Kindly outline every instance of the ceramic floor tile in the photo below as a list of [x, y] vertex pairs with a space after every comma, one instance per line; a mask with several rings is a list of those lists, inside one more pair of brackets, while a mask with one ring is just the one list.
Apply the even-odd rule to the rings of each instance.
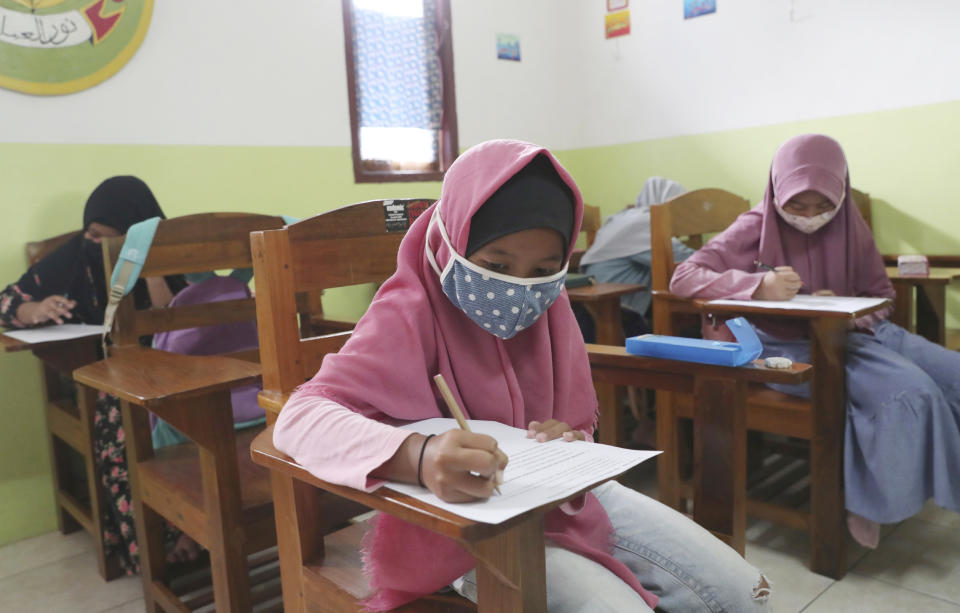
[[89, 534], [81, 529], [68, 535], [63, 535], [59, 532], [54, 532], [16, 542], [0, 549], [0, 579], [81, 553], [93, 550], [93, 542]]
[[[809, 537], [806, 531], [793, 529], [783, 525], [763, 520], [748, 520], [748, 526], [746, 532], [746, 538], [748, 545], [753, 545], [779, 552], [783, 555], [792, 557], [807, 570], [809, 551]], [[847, 569], [851, 568], [859, 562], [870, 550], [861, 546], [846, 534], [848, 550], [847, 557]], [[895, 530], [897, 525], [884, 526], [881, 532], [881, 549], [887, 536]]]
[[960, 531], [953, 527], [947, 527], [914, 518], [901, 523], [898, 529], [883, 541], [878, 549], [867, 554], [852, 570], [856, 574], [869, 577], [960, 604]]
[[145, 609], [145, 603], [143, 597], [130, 601], [120, 605], [103, 611], [102, 613], [144, 613]]
[[841, 581], [835, 582], [802, 613], [894, 613], [911, 612], [936, 613], [960, 613], [960, 605], [955, 604], [880, 581], [850, 573]]
[[924, 508], [919, 514], [914, 517], [949, 528], [960, 529], [960, 513], [942, 508], [936, 505], [932, 501], [928, 501]]
[[808, 571], [806, 559], [806, 534], [767, 522], [752, 521], [747, 532], [746, 560], [765, 573], [773, 586], [772, 605], [777, 612], [794, 613], [801, 611], [833, 583], [833, 579]]
[[23, 613], [27, 611], [42, 611], [99, 612], [133, 601], [142, 595], [142, 584], [139, 576], [119, 578], [107, 583], [98, 574], [95, 556], [92, 550], [82, 553], [0, 579], [0, 613]]

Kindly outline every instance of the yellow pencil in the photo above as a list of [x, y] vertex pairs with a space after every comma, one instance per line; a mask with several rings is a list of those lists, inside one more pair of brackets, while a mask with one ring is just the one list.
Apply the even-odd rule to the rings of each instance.
[[[444, 377], [439, 373], [434, 376], [434, 380], [451, 413], [456, 420], [461, 430], [472, 432], [463, 414], [450, 389], [446, 383]], [[495, 485], [495, 491], [499, 494], [501, 494], [499, 487]]]

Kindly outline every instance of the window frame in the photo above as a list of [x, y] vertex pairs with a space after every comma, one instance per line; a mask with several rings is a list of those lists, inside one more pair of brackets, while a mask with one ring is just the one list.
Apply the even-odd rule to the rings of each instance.
[[353, 0], [341, 0], [343, 19], [352, 155], [355, 183], [384, 182], [439, 181], [459, 154], [452, 41], [450, 13], [450, 0], [433, 0], [435, 8], [434, 26], [438, 34], [438, 52], [441, 72], [442, 96], [442, 116], [438, 146], [438, 168], [425, 170], [411, 169], [404, 170], [388, 168], [382, 169], [372, 168], [360, 158], [359, 117], [357, 102], [353, 26]]

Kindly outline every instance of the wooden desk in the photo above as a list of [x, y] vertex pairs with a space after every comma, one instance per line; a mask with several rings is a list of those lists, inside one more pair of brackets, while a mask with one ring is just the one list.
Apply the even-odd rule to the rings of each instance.
[[[324, 538], [318, 528], [323, 519], [317, 488], [404, 520], [419, 527], [455, 540], [469, 553], [482, 562], [476, 565], [479, 596], [478, 613], [546, 613], [546, 573], [544, 563], [543, 517], [553, 509], [600, 484], [596, 483], [574, 494], [528, 511], [498, 524], [492, 524], [470, 520], [393, 490], [388, 485], [369, 492], [330, 483], [317, 478], [272, 445], [273, 425], [269, 427], [252, 442], [250, 453], [255, 463], [271, 470], [280, 533], [288, 532], [288, 540], [280, 539], [281, 566], [284, 573], [296, 574], [306, 610], [345, 610], [347, 605], [342, 596], [337, 602], [336, 595], [348, 586], [353, 601], [369, 595], [369, 580], [360, 574], [359, 538], [346, 539], [342, 534], [360, 528], [357, 524]], [[461, 611], [457, 601], [431, 607], [422, 600], [403, 608], [406, 610]], [[331, 570], [322, 568], [324, 564], [335, 567]]]
[[694, 397], [694, 520], [715, 534], [743, 555], [745, 543], [746, 493], [746, 387], [749, 382], [794, 384], [809, 381], [813, 369], [807, 364], [795, 364], [789, 369], [767, 369], [760, 360], [741, 367], [728, 367], [634, 356], [626, 353], [625, 348], [596, 345], [587, 345], [593, 379], [611, 384], [632, 385], [660, 390], [692, 393]]
[[[566, 289], [571, 302], [580, 304], [586, 308], [595, 322], [596, 330], [596, 340], [597, 344], [623, 347], [625, 342], [620, 309], [620, 299], [623, 295], [646, 289], [644, 285], [638, 284], [602, 283]], [[602, 444], [619, 445], [623, 437], [623, 418], [621, 408], [621, 390], [614, 385], [600, 383], [595, 385], [599, 401], [598, 438]]]
[[[231, 388], [259, 381], [261, 365], [229, 357], [175, 354], [141, 347], [116, 347], [109, 358], [82, 367], [74, 372], [75, 381], [121, 398], [126, 438], [126, 453], [140, 551], [141, 573], [153, 579], [144, 583], [147, 603], [162, 604], [165, 610], [184, 610], [179, 596], [161, 579], [165, 565], [161, 515], [210, 551], [213, 592], [218, 611], [252, 611], [251, 581], [246, 556], [275, 545], [276, 537], [268, 474], [250, 460], [248, 447], [255, 429], [235, 433], [230, 396]], [[194, 444], [174, 445], [154, 451], [151, 440], [148, 409], [190, 438]]]
[[810, 567], [814, 571], [837, 579], [846, 573], [846, 552], [847, 532], [845, 524], [845, 501], [843, 486], [843, 438], [846, 421], [846, 400], [845, 345], [848, 323], [852, 320], [884, 308], [889, 305], [888, 301], [853, 312], [794, 309], [772, 309], [763, 307], [761, 300], [755, 305], [709, 305], [705, 300], [693, 300], [703, 313], [718, 316], [724, 320], [740, 315], [760, 315], [782, 319], [807, 320], [811, 347], [810, 360], [813, 370], [810, 390], [811, 412], [810, 437], [811, 443], [809, 456], [811, 479], [817, 479], [817, 487], [811, 487], [809, 528], [811, 535]]
[[629, 284], [600, 282], [595, 284], [566, 289], [570, 302], [583, 305], [593, 318], [596, 326], [597, 344], [623, 346], [624, 340], [620, 310], [620, 298], [624, 295], [647, 289], [643, 284]]
[[[904, 328], [913, 331], [933, 342], [944, 345], [946, 341], [946, 288], [949, 283], [960, 278], [960, 268], [931, 268], [929, 277], [900, 276], [896, 267], [887, 267], [887, 273], [896, 291], [895, 308], [891, 321]], [[914, 307], [916, 315], [916, 321], [914, 326]]]
[[[40, 361], [44, 394], [44, 410], [49, 443], [58, 529], [65, 535], [83, 527], [93, 538], [99, 574], [107, 581], [122, 575], [117, 560], [107, 555], [104, 543], [102, 520], [104, 506], [107, 502], [94, 457], [93, 446], [94, 409], [96, 400], [96, 391], [78, 385], [75, 390], [69, 385], [64, 385], [61, 378], [69, 380], [73, 370], [98, 359], [99, 336], [91, 336], [38, 343], [27, 343], [0, 333], [0, 346], [5, 354], [30, 350]], [[77, 453], [82, 459], [86, 484], [76, 478], [76, 469], [70, 471]], [[70, 447], [76, 454], [68, 452]]]

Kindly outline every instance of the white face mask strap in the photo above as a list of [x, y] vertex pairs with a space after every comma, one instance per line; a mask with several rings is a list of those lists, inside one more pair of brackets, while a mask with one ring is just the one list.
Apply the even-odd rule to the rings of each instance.
[[[459, 256], [454, 251], [445, 230], [442, 219], [439, 214], [440, 208], [439, 203], [431, 216], [427, 232], [427, 241], [425, 241], [425, 252], [428, 260], [442, 282], [449, 271], [452, 268], [454, 260]], [[441, 270], [436, 260], [436, 255], [430, 250], [429, 241], [430, 229], [436, 224], [443, 241], [446, 245], [451, 256], [443, 270]]]

